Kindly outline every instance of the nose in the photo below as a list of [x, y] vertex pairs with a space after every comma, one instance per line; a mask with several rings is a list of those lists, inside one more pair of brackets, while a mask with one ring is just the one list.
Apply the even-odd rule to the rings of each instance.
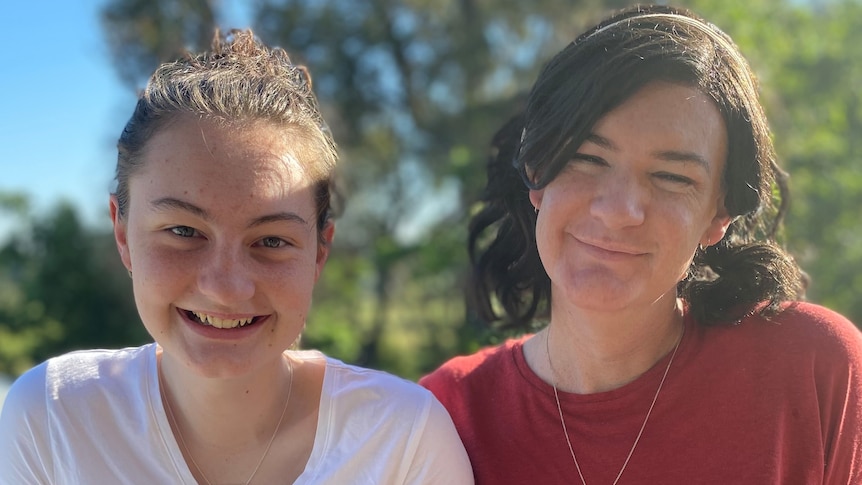
[[251, 261], [240, 251], [223, 247], [213, 247], [207, 257], [200, 261], [197, 280], [199, 291], [216, 304], [228, 307], [250, 300], [255, 294], [255, 284], [254, 273], [250, 267]]
[[597, 182], [593, 198], [590, 207], [591, 214], [602, 221], [608, 229], [617, 229], [643, 224], [645, 217], [645, 212], [649, 197], [648, 188], [643, 186], [634, 176], [620, 173], [608, 175]]

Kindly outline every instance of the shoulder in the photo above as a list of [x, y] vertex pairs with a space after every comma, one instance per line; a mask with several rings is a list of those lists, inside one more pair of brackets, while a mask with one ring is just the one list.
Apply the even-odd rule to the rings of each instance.
[[819, 380], [848, 372], [862, 374], [862, 332], [844, 316], [823, 306], [807, 302], [792, 302], [784, 304], [776, 314], [765, 316], [754, 313], [733, 324], [723, 324], [708, 326], [698, 326], [697, 333], [704, 335], [697, 353], [706, 360], [711, 356], [716, 359], [745, 359], [753, 365], [768, 366], [776, 372], [782, 371], [788, 374], [813, 372]]
[[375, 403], [379, 406], [380, 400], [393, 404], [420, 403], [426, 403], [431, 397], [427, 391], [416, 383], [383, 371], [352, 365], [330, 357], [326, 357], [326, 373], [324, 379], [324, 392], [339, 400], [349, 400], [357, 404], [364, 402]]
[[46, 483], [52, 482], [50, 471], [52, 457], [48, 450], [50, 445], [48, 441], [47, 424], [48, 413], [46, 404], [45, 363], [31, 369], [17, 379], [10, 388], [0, 413], [0, 466], [4, 471], [0, 477], [0, 483], [11, 483], [15, 482], [26, 483], [36, 480]]
[[832, 361], [845, 368], [849, 365], [857, 371], [862, 371], [862, 332], [846, 317], [832, 310], [819, 305], [805, 302], [791, 303], [772, 319], [781, 326], [789, 327], [788, 333], [792, 332], [801, 345], [805, 345], [815, 353], [816, 361], [826, 363]]
[[516, 365], [517, 353], [521, 351], [526, 337], [511, 339], [497, 345], [484, 348], [470, 355], [454, 357], [443, 364], [436, 370], [420, 379], [419, 383], [437, 393], [439, 388], [452, 386], [454, 384], [461, 384], [468, 381], [484, 380], [489, 377], [500, 374], [508, 369], [514, 369]]
[[142, 361], [152, 345], [115, 350], [92, 350], [76, 351], [51, 358], [21, 375], [12, 385], [8, 397], [15, 399], [19, 396], [45, 396], [46, 393], [55, 397], [59, 394], [79, 391], [87, 388], [95, 382], [110, 379], [120, 380], [127, 369]]
[[384, 438], [389, 441], [408, 440], [426, 434], [428, 429], [452, 424], [447, 412], [431, 392], [415, 383], [386, 372], [352, 365], [327, 357], [326, 366], [319, 411], [322, 422], [329, 423], [329, 427], [343, 431], [349, 429], [353, 437], [365, 435], [370, 439]]
[[423, 403], [432, 397], [428, 391], [414, 382], [384, 371], [346, 363], [338, 359], [328, 356], [316, 350], [292, 350], [288, 352], [292, 360], [310, 364], [322, 371], [322, 402], [335, 402], [339, 407], [343, 407], [343, 403], [350, 402], [355, 408], [366, 404], [373, 406], [389, 405], [398, 406], [409, 404]]
[[[28, 407], [37, 403], [42, 403], [36, 408], [44, 408], [47, 402], [62, 401], [67, 404], [78, 400], [91, 400], [99, 394], [112, 394], [117, 386], [136, 385], [142, 381], [148, 364], [147, 356], [153, 353], [154, 343], [140, 347], [111, 350], [89, 350], [72, 352], [51, 358], [21, 375], [13, 384], [6, 401], [27, 403]], [[130, 373], [135, 375], [130, 379]]]
[[50, 359], [46, 363], [46, 382], [52, 392], [57, 393], [74, 393], [82, 390], [89, 391], [92, 386], [108, 386], [112, 384], [123, 384], [128, 381], [129, 374], [134, 374], [140, 378], [146, 373], [146, 369], [149, 364], [149, 356], [154, 354], [154, 343], [145, 346], [112, 350], [99, 349], [73, 352]]
[[326, 365], [318, 418], [318, 428], [313, 451], [307, 468], [310, 478], [309, 483], [354, 483], [358, 474], [369, 483], [469, 483], [470, 473], [469, 462], [448, 413], [429, 391], [415, 383], [382, 371], [355, 366], [318, 354], [303, 352], [295, 357], [320, 359]]
[[815, 332], [821, 332], [825, 335], [833, 336], [843, 340], [858, 340], [862, 334], [856, 326], [846, 317], [835, 311], [820, 305], [808, 302], [793, 302], [785, 305], [782, 312], [775, 316], [774, 320], [781, 322], [790, 322], [803, 325], [810, 325]]
[[810, 302], [793, 302], [784, 304], [778, 313], [769, 317], [750, 316], [739, 323], [751, 327], [752, 331], [768, 333], [771, 337], [784, 340], [787, 345], [798, 345], [821, 351], [858, 352], [862, 343], [862, 332], [848, 319], [842, 315], [828, 308]]
[[[825, 454], [827, 472], [835, 477], [834, 483], [858, 483], [852, 476], [857, 475], [862, 458], [862, 333], [849, 319], [830, 309], [810, 303], [792, 303], [772, 319], [794, 336], [792, 341], [781, 343], [786, 349], [785, 367], [796, 367], [793, 377], [796, 383], [813, 382], [814, 390], [811, 394], [816, 397], [812, 408], [816, 409], [821, 423], [822, 437]], [[794, 397], [798, 400], [800, 385], [797, 385]]]
[[[28, 468], [24, 475], [34, 475], [40, 470], [47, 474], [55, 454], [55, 448], [72, 439], [81, 440], [87, 430], [98, 430], [91, 434], [101, 440], [116, 429], [114, 422], [104, 419], [112, 410], [111, 403], [122, 402], [136, 394], [127, 391], [141, 385], [143, 378], [127, 371], [137, 367], [134, 363], [144, 360], [147, 347], [137, 349], [78, 351], [52, 358], [29, 370], [16, 379], [6, 397], [0, 417], [0, 454], [10, 458], [12, 466]], [[84, 444], [82, 450], [91, 449]], [[118, 422], [129, 422], [128, 418]]]
[[2, 408], [3, 413], [0, 422], [10, 424], [15, 421], [20, 422], [19, 418], [30, 415], [45, 415], [46, 386], [46, 373], [47, 361], [37, 366], [32, 368], [17, 378], [10, 387]]

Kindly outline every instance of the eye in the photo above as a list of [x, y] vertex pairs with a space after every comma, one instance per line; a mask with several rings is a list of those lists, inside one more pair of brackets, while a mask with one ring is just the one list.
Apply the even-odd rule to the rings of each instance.
[[598, 175], [605, 168], [609, 166], [608, 162], [604, 159], [600, 157], [578, 153], [571, 158], [571, 159], [566, 166], [565, 169], [574, 173], [589, 175]]
[[681, 175], [673, 173], [667, 172], [658, 172], [653, 175], [662, 181], [667, 182], [678, 185], [693, 185], [696, 183], [691, 178]]
[[194, 228], [187, 226], [176, 226], [168, 229], [175, 235], [184, 238], [189, 238], [194, 237], [199, 234], [197, 232]]
[[574, 163], [581, 162], [587, 164], [592, 164], [602, 166], [608, 165], [606, 161], [600, 157], [578, 153], [573, 156], [573, 157], [570, 163]]
[[283, 247], [289, 245], [289, 243], [283, 239], [276, 237], [271, 236], [269, 237], [265, 237], [259, 240], [258, 245], [268, 248], [278, 248]]

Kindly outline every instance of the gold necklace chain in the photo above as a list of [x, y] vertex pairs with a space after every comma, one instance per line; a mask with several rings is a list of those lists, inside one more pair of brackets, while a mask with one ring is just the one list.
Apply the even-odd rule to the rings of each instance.
[[[546, 334], [546, 351], [549, 365], [552, 375], [552, 385], [556, 404], [565, 438], [572, 458], [581, 481], [582, 485], [587, 485], [576, 457], [568, 432], [561, 406], [556, 383], [557, 379], [557, 375], [552, 362], [549, 346], [550, 325]], [[618, 474], [614, 480], [613, 485], [617, 484], [628, 464], [638, 444], [664, 383], [672, 364], [683, 335], [681, 334], [675, 345], [663, 375], [644, 420], [632, 446]]]
[[[160, 388], [160, 393], [164, 400], [166, 409], [171, 422], [176, 430], [180, 443], [194, 466], [207, 485], [212, 485], [201, 468], [196, 462], [190, 450], [186, 444], [179, 426], [175, 418], [164, 386], [162, 377], [161, 366], [159, 365], [157, 375]], [[283, 421], [291, 397], [293, 380], [293, 372], [291, 360], [288, 356], [287, 359], [290, 377], [288, 392], [281, 415], [273, 433], [260, 459], [251, 474], [245, 482], [245, 485], [249, 485], [261, 466], [269, 452], [271, 447]]]

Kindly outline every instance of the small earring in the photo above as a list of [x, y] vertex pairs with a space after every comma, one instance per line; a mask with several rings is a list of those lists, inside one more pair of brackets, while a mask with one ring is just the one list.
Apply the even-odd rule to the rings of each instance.
[[534, 207], [534, 212], [537, 216], [539, 212], [539, 209], [536, 207]]
[[128, 270], [128, 275], [130, 279], [133, 279], [133, 274], [131, 270]]

